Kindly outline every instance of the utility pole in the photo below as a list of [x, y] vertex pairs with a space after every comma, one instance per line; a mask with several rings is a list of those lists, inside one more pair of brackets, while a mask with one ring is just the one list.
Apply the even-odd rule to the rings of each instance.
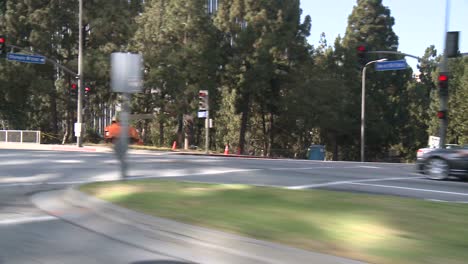
[[82, 148], [83, 144], [83, 127], [84, 129], [83, 120], [83, 95], [84, 91], [83, 86], [83, 32], [82, 28], [83, 28], [82, 22], [83, 14], [83, 0], [79, 0], [79, 34], [78, 57], [78, 88], [77, 111], [77, 122], [74, 128], [79, 130], [75, 132], [77, 139], [77, 146]]

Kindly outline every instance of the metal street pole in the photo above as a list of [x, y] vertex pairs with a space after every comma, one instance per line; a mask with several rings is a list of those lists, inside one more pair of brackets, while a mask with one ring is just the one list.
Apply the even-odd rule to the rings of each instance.
[[[446, 2], [445, 24], [444, 35], [444, 52], [441, 61], [439, 71], [441, 73], [448, 73], [449, 71], [448, 67], [447, 44], [447, 36], [449, 20], [450, 1], [448, 0]], [[439, 144], [439, 148], [445, 148], [446, 138], [446, 132], [448, 124], [448, 120], [446, 116], [445, 118], [440, 119], [439, 135], [440, 139]], [[440, 95], [439, 97], [440, 107], [440, 111], [447, 111], [448, 107], [448, 95]], [[449, 87], [446, 88], [449, 89]]]
[[209, 95], [207, 95], [206, 113], [205, 126], [205, 153], [208, 154], [209, 152], [209, 128], [210, 130], [209, 124], [209, 120], [210, 116], [209, 113], [210, 109], [209, 104]]
[[82, 23], [83, 13], [83, 0], [79, 0], [79, 34], [78, 57], [78, 85], [77, 120], [77, 125], [79, 128], [79, 133], [77, 133], [77, 146], [82, 148], [83, 144], [83, 92], [84, 94], [83, 85], [83, 33], [82, 29], [83, 27]]
[[361, 109], [361, 162], [365, 161], [365, 110], [365, 89], [366, 71], [366, 67], [372, 63], [386, 61], [387, 59], [385, 58], [368, 62], [363, 68], [362, 71], [362, 80]]
[[128, 150], [129, 138], [129, 117], [130, 109], [131, 93], [122, 93], [122, 109], [120, 121], [121, 127], [120, 137], [117, 143], [116, 148], [120, 148], [116, 152], [119, 159], [120, 159], [121, 169], [121, 179], [127, 179], [128, 173], [128, 164], [126, 158]]

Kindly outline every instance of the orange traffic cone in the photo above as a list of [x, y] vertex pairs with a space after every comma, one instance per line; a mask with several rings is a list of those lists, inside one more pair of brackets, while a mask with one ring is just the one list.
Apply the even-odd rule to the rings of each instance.
[[226, 144], [224, 152], [224, 155], [228, 155], [229, 153], [229, 146], [230, 145]]
[[176, 150], [177, 148], [177, 143], [178, 142], [174, 141], [172, 146], [172, 150]]

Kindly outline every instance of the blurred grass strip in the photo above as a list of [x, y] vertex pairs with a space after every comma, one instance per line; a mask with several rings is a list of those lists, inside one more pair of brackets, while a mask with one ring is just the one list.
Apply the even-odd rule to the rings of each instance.
[[292, 190], [242, 185], [229, 185], [193, 183], [156, 180], [133, 181], [89, 184], [81, 187], [82, 191], [125, 207], [148, 214], [172, 219], [183, 222], [218, 229], [251, 237], [286, 244], [305, 249], [347, 257], [373, 263], [466, 263], [468, 256], [468, 204], [443, 203], [387, 196], [316, 190]]

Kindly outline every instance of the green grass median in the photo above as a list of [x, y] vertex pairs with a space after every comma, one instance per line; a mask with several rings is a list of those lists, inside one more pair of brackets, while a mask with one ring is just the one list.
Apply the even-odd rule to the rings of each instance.
[[315, 190], [307, 190], [303, 191], [241, 185], [204, 184], [155, 180], [136, 181], [99, 183], [89, 184], [81, 187], [82, 191], [121, 206], [148, 214], [225, 231], [255, 238], [277, 242], [305, 249], [347, 257], [373, 263], [442, 263], [447, 264], [468, 263], [468, 204], [459, 204], [435, 202], [386, 196]]

